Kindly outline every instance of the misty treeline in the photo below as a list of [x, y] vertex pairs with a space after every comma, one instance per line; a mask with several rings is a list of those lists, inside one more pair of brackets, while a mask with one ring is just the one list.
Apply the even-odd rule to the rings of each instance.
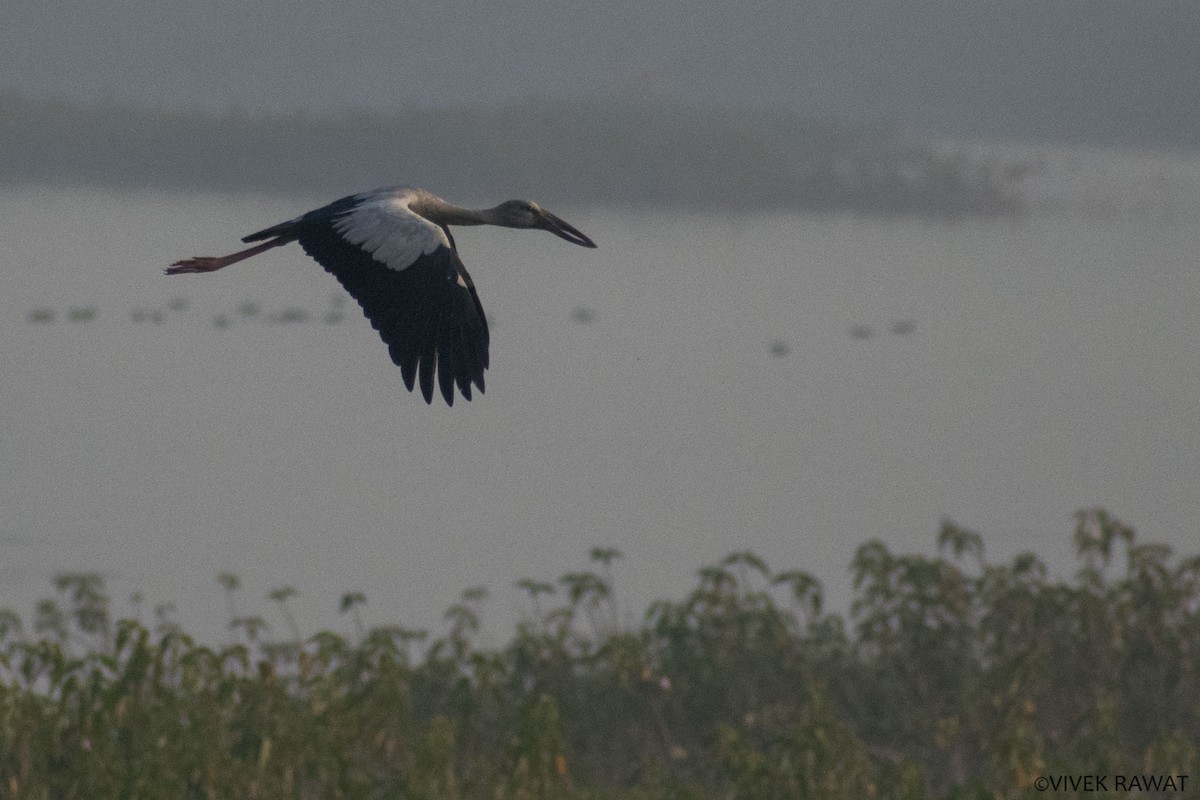
[[804, 119], [793, 114], [760, 110], [723, 111], [614, 98], [583, 102], [528, 101], [494, 107], [412, 107], [390, 112], [348, 109], [337, 112], [184, 111], [140, 106], [115, 101], [93, 104], [33, 99], [10, 92], [0, 94], [0, 183], [193, 191], [345, 194], [391, 183], [421, 184], [452, 200], [490, 203], [516, 195], [562, 204], [747, 210], [784, 209], [951, 217], [1007, 215], [1022, 212], [1021, 180], [1028, 165], [1009, 161], [976, 159], [919, 145], [879, 126]]
[[803, 570], [774, 571], [752, 552], [737, 552], [698, 571], [694, 588], [682, 598], [657, 601], [630, 625], [613, 586], [622, 555], [614, 549], [594, 548], [590, 568], [551, 580], [523, 579], [525, 616], [506, 644], [485, 645], [479, 618], [486, 591], [470, 589], [447, 612], [440, 636], [392, 625], [364, 626], [362, 593], [347, 592], [340, 603], [353, 635], [300, 632], [287, 606], [295, 590], [286, 586], [269, 593], [285, 623], [276, 637], [262, 617], [243, 614], [238, 576], [219, 576], [228, 598], [232, 642], [213, 647], [193, 640], [166, 612], [150, 622], [115, 618], [102, 581], [92, 574], [62, 575], [54, 598], [42, 601], [27, 628], [13, 612], [0, 613], [0, 792], [15, 798], [396, 798], [567, 800], [795, 800], [799, 798], [991, 799], [1035, 797], [1040, 775], [1200, 774], [1200, 555], [1176, 556], [1164, 544], [1138, 542], [1133, 530], [1101, 509], [1079, 512], [1074, 537], [1079, 566], [1072, 578], [1052, 578], [1037, 554], [1024, 552], [1005, 564], [988, 562], [980, 535], [946, 521], [940, 528], [937, 557], [896, 553], [877, 540], [862, 544], [852, 561], [855, 595], [848, 618], [824, 610], [820, 581]]

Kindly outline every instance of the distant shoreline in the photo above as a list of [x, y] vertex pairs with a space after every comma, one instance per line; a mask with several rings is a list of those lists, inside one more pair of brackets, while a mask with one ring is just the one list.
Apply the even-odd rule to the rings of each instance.
[[0, 163], [0, 186], [30, 185], [230, 192], [343, 193], [397, 180], [429, 186], [461, 201], [491, 201], [500, 196], [535, 196], [547, 202], [594, 206], [740, 210], [795, 210], [946, 218], [1013, 216], [1027, 210], [1021, 183], [1028, 166], [1019, 161], [948, 152], [866, 124], [806, 119], [794, 114], [752, 110], [726, 111], [612, 99], [589, 104], [528, 101], [496, 107], [416, 107], [394, 112], [355, 110], [324, 112], [182, 111], [115, 102], [94, 104], [37, 99], [0, 91], [0, 147], [9, 156]]

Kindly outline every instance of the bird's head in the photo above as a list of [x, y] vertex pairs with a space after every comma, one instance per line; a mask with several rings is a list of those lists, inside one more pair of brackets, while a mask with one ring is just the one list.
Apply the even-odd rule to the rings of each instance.
[[494, 210], [497, 223], [506, 227], [536, 229], [546, 230], [572, 243], [589, 248], [595, 248], [596, 244], [584, 234], [558, 217], [543, 209], [534, 202], [525, 200], [511, 200], [500, 204]]

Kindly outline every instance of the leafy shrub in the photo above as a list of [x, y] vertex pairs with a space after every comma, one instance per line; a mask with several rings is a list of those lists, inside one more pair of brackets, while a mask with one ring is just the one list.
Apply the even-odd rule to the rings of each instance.
[[[862, 544], [852, 564], [857, 594], [849, 620], [823, 610], [819, 580], [803, 571], [774, 572], [754, 554], [743, 551], [698, 571], [697, 585], [684, 599], [654, 603], [637, 630], [620, 625], [613, 588], [615, 549], [592, 550], [594, 569], [570, 573], [555, 582], [524, 579], [530, 612], [504, 647], [485, 648], [476, 641], [484, 590], [471, 589], [447, 613], [448, 631], [438, 638], [393, 626], [366, 629], [357, 613], [366, 596], [347, 592], [340, 607], [356, 619], [354, 641], [325, 630], [305, 639], [291, 621], [286, 641], [267, 641], [260, 618], [237, 614], [237, 576], [221, 575], [236, 641], [215, 648], [197, 642], [162, 615], [154, 628], [112, 616], [102, 580], [93, 575], [61, 575], [56, 597], [40, 604], [30, 633], [13, 612], [0, 612], [0, 794], [16, 798], [432, 798], [456, 800], [738, 800], [875, 798], [900, 800], [1034, 797], [1039, 774], [1197, 773], [1200, 736], [1200, 555], [1177, 560], [1165, 545], [1138, 542], [1133, 530], [1098, 508], [1078, 513], [1075, 537], [1080, 567], [1072, 580], [1052, 580], [1038, 557], [1024, 552], [1005, 565], [987, 563], [981, 537], [948, 521], [940, 530], [938, 557], [894, 554], [879, 541]], [[286, 613], [291, 586], [268, 595]]]

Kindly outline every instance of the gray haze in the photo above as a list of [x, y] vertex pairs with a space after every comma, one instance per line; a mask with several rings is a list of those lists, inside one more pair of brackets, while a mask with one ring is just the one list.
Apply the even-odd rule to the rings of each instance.
[[[896, 549], [929, 551], [941, 517], [980, 530], [994, 559], [1034, 549], [1058, 571], [1070, 570], [1071, 512], [1102, 504], [1150, 538], [1193, 553], [1199, 512], [1196, 229], [1200, 223], [1200, 166], [1188, 155], [1088, 155], [1078, 143], [1200, 146], [1199, 4], [1188, 2], [1085, 2], [567, 3], [98, 2], [16, 2], [0, 5], [0, 92], [86, 156], [156, 171], [156, 160], [121, 130], [157, 129], [169, 115], [121, 107], [286, 112], [307, 110], [521, 109], [524, 99], [784, 110], [815, 119], [884, 122], [944, 140], [1069, 140], [1068, 150], [1017, 149], [1045, 169], [1029, 174], [1030, 215], [945, 223], [910, 217], [666, 209], [552, 205], [601, 244], [587, 253], [544, 234], [469, 229], [458, 239], [495, 326], [487, 395], [473, 403], [431, 408], [405, 391], [378, 338], [330, 277], [291, 247], [213, 276], [162, 277], [161, 267], [182, 256], [224, 253], [242, 235], [332, 199], [310, 182], [113, 182], [61, 179], [49, 188], [7, 162], [0, 203], [0, 604], [27, 614], [59, 570], [101, 571], [119, 600], [136, 590], [179, 605], [184, 626], [219, 635], [225, 608], [214, 575], [227, 570], [244, 576], [249, 614], [271, 586], [296, 584], [305, 631], [333, 623], [340, 592], [366, 591], [371, 622], [431, 626], [465, 586], [490, 586], [501, 614], [520, 610], [512, 582], [582, 568], [589, 546], [619, 546], [628, 556], [617, 574], [626, 612], [690, 588], [694, 569], [734, 551], [753, 550], [778, 569], [805, 568], [827, 583], [832, 606], [844, 610], [851, 593], [846, 568], [857, 545], [877, 536]], [[498, 181], [539, 200], [572, 197], [568, 185], [612, 172], [600, 158], [551, 159], [534, 145], [522, 152], [540, 169], [503, 173]], [[280, 157], [287, 166], [352, 190], [424, 178], [373, 166], [403, 164], [404, 141], [355, 173], [335, 159]], [[181, 170], [254, 172], [180, 113], [195, 141]], [[92, 102], [113, 126], [59, 125], [44, 99]], [[498, 179], [478, 159], [426, 187], [441, 193]], [[62, 153], [0, 115], [0, 135], [30, 140], [27, 152]], [[751, 147], [736, 159], [774, 175], [774, 162]], [[295, 307], [308, 312], [306, 323], [271, 323]], [[764, 184], [747, 167], [748, 197]], [[266, 192], [291, 185], [302, 198]]]
[[627, 0], [599, 3], [465, 1], [444, 3], [213, 0], [189, 3], [63, 1], [54, 3], [8, 2], [0, 12], [0, 87], [40, 96], [93, 100], [122, 99], [180, 107], [274, 109], [501, 103], [531, 97], [556, 98], [618, 94], [688, 100], [725, 106], [760, 105], [823, 116], [883, 119], [951, 136], [1048, 137], [1142, 144], [1200, 145], [1200, 105], [1194, 99], [1200, 81], [1200, 4], [1162, 0], [1071, 2], [1024, 0], [993, 3], [866, 0], [860, 2], [646, 3]]
[[1196, 423], [1199, 282], [1193, 234], [1200, 219], [1200, 161], [1194, 158], [1087, 158], [1059, 153], [1030, 186], [1037, 204], [1030, 218], [951, 223], [828, 215], [555, 210], [601, 243], [589, 252], [540, 232], [464, 229], [457, 238], [494, 325], [488, 392], [474, 402], [430, 407], [406, 391], [379, 338], [331, 277], [290, 246], [213, 275], [163, 277], [160, 268], [178, 257], [236, 247], [236, 236], [301, 211], [290, 198], [60, 190], [1, 190], [0, 395], [0, 604], [27, 614], [59, 570], [99, 571], [124, 612], [131, 592], [178, 604], [178, 621], [209, 638], [220, 636], [225, 605], [214, 577], [229, 570], [244, 578], [242, 613], [263, 613], [278, 628], [283, 622], [262, 598], [271, 587], [294, 584], [304, 631], [348, 625], [334, 610], [342, 591], [365, 591], [369, 623], [432, 627], [462, 589], [480, 584], [493, 590], [489, 629], [504, 637], [522, 602], [512, 583], [526, 577], [548, 580], [585, 566], [588, 547], [616, 546], [628, 555], [617, 571], [622, 609], [635, 616], [656, 598], [680, 598], [692, 585], [694, 570], [734, 551], [754, 551], [776, 569], [805, 568], [825, 582], [830, 607], [845, 611], [851, 598], [847, 567], [858, 545], [877, 537], [896, 550], [929, 553], [943, 516], [982, 532], [992, 560], [1032, 549], [1058, 574], [1071, 572], [1071, 512], [1100, 504], [1138, 528], [1141, 537], [1194, 554], [1200, 506], [1200, 428]]

